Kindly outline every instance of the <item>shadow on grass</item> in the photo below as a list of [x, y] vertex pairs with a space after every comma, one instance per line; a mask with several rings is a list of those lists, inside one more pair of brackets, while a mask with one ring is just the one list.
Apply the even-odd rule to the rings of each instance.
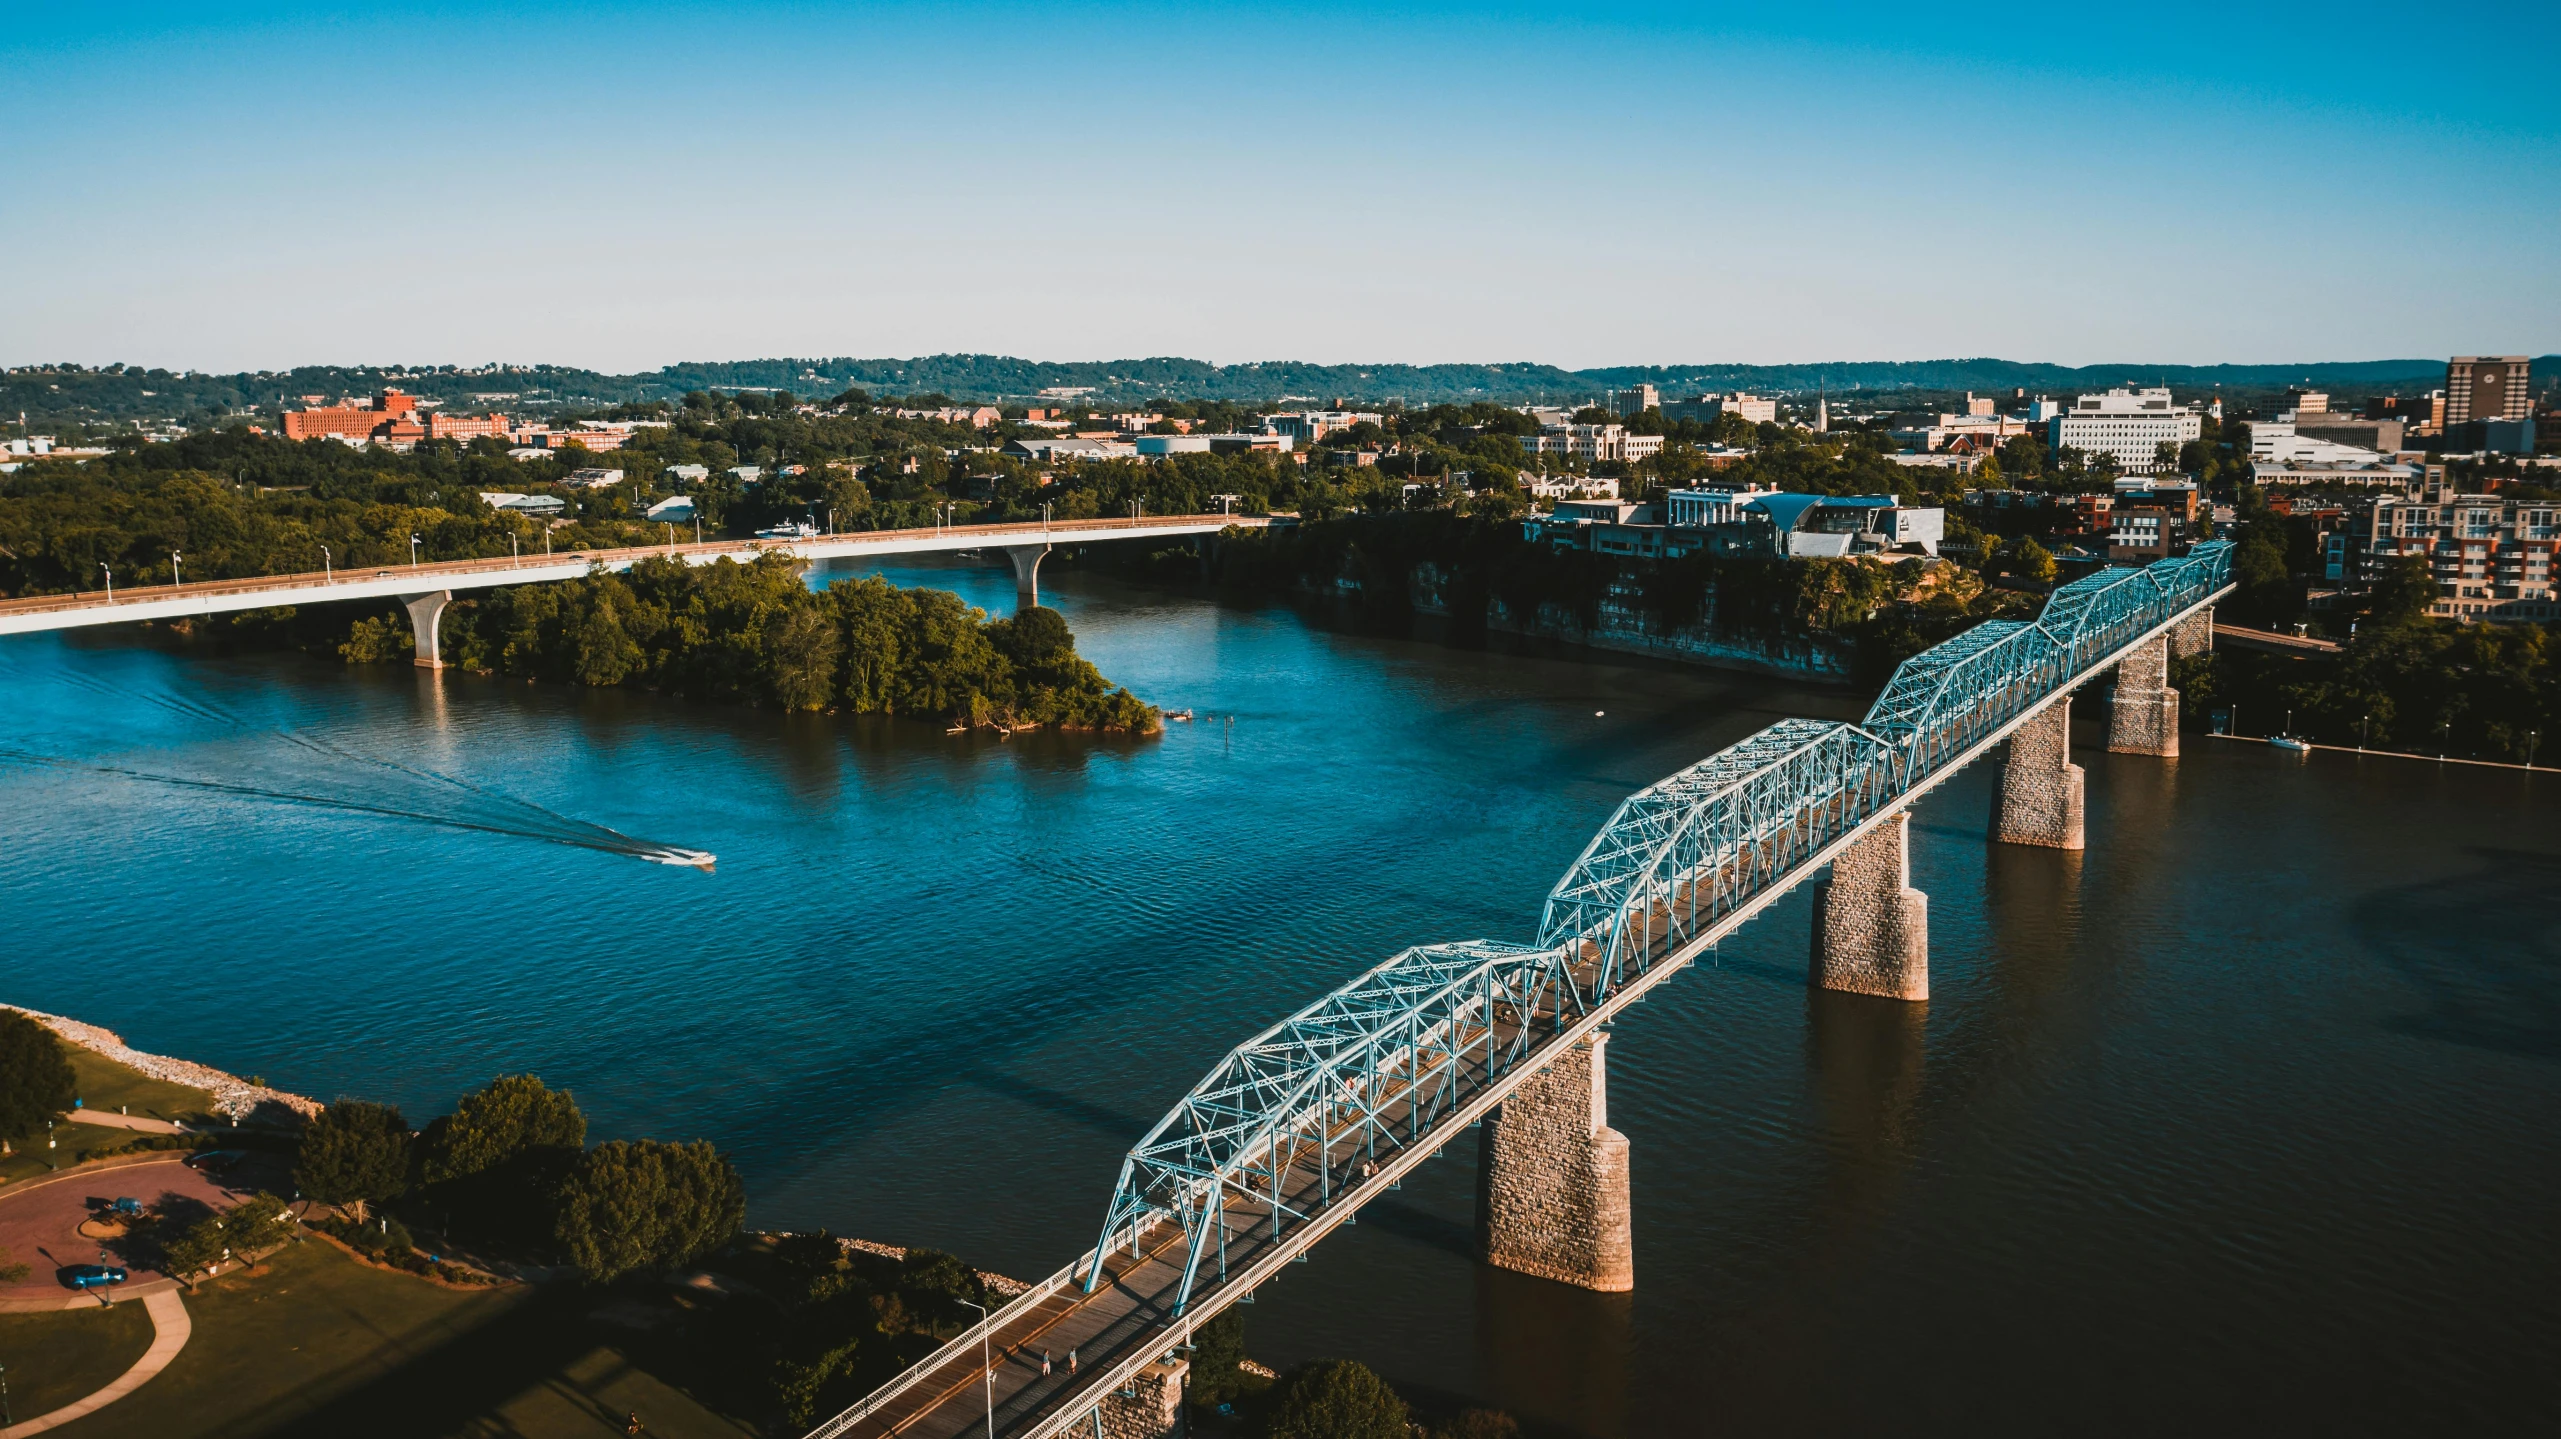
[[[463, 1435], [531, 1439], [624, 1434], [626, 1413], [640, 1412], [649, 1435], [678, 1439], [699, 1435], [752, 1435], [758, 1431], [686, 1402], [676, 1414], [669, 1383], [619, 1351], [639, 1336], [602, 1327], [589, 1316], [600, 1301], [599, 1293], [563, 1287], [411, 1359], [398, 1368], [306, 1411], [282, 1401], [267, 1415], [246, 1417], [232, 1432], [284, 1439], [335, 1439], [354, 1434], [400, 1439]], [[662, 1398], [655, 1404], [633, 1395], [634, 1388]]]

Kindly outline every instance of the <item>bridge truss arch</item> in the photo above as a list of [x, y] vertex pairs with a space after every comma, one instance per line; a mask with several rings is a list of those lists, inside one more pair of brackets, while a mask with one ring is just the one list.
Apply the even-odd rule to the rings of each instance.
[[1180, 1225], [1184, 1259], [1171, 1315], [1186, 1315], [1205, 1266], [1224, 1276], [1225, 1248], [1242, 1214], [1280, 1246], [1289, 1230], [1321, 1222], [1386, 1158], [1439, 1147], [1453, 1121], [1480, 1114], [1657, 972], [1743, 921], [2016, 724], [2228, 589], [2231, 545], [2215, 541], [2143, 569], [2110, 569], [2056, 589], [2035, 622], [1987, 621], [1903, 663], [1859, 724], [1785, 719], [1625, 799], [1549, 893], [1533, 944], [1475, 940], [1409, 948], [1231, 1050], [1127, 1155], [1081, 1284], [1091, 1294], [1117, 1249], [1138, 1253], [1146, 1232], [1163, 1223]]

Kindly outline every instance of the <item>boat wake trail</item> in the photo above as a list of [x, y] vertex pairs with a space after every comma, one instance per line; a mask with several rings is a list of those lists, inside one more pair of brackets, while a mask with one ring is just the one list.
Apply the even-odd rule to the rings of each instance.
[[[124, 689], [82, 674], [66, 673], [52, 676], [120, 701], [144, 701], [180, 717], [286, 743], [329, 770], [309, 783], [285, 776], [270, 783], [166, 773], [15, 748], [0, 748], [0, 763], [89, 772], [175, 788], [420, 822], [451, 828], [539, 840], [658, 863], [712, 870], [716, 857], [707, 852], [635, 837], [602, 825], [563, 815], [539, 804], [444, 773], [359, 752], [323, 738], [291, 730], [263, 730], [200, 699]], [[375, 773], [393, 793], [347, 793], [341, 782], [350, 770]]]
[[708, 853], [630, 836], [606, 827], [558, 815], [526, 801], [492, 795], [449, 777], [434, 776], [505, 805], [503, 812], [474, 814], [466, 809], [432, 810], [358, 798], [161, 773], [0, 747], [0, 762], [115, 776], [158, 785], [298, 805], [416, 821], [452, 828], [547, 841], [650, 861], [711, 870], [716, 857]]

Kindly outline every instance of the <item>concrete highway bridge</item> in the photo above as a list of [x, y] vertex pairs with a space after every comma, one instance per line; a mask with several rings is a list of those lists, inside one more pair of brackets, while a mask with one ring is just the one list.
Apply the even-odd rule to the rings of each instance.
[[995, 550], [1007, 555], [1016, 573], [1018, 605], [1036, 604], [1038, 563], [1054, 544], [1215, 533], [1226, 527], [1255, 528], [1270, 523], [1263, 518], [1197, 515], [940, 527], [752, 540], [730, 540], [344, 569], [0, 601], [0, 635], [113, 623], [177, 618], [345, 600], [397, 598], [411, 614], [417, 665], [440, 669], [439, 618], [455, 591], [554, 581], [628, 569], [640, 560], [665, 557], [701, 566], [725, 558], [744, 562], [776, 552], [810, 562], [929, 552]]
[[1809, 968], [1813, 985], [1913, 1002], [1928, 998], [1927, 899], [1907, 883], [1911, 806], [1966, 765], [2001, 752], [1992, 835], [1996, 842], [2083, 848], [2083, 772], [2068, 759], [2068, 711], [2074, 689], [2112, 669], [2111, 751], [2174, 756], [2179, 696], [2167, 683], [2170, 656], [2211, 647], [2213, 603], [2229, 590], [2230, 545], [2218, 542], [2142, 569], [2111, 569], [2057, 589], [2035, 622], [1989, 621], [1905, 662], [1859, 724], [1786, 719], [1627, 798], [1550, 893], [1532, 943], [1474, 940], [1409, 948], [1234, 1048], [1126, 1157], [1093, 1248], [814, 1432], [809, 1439], [954, 1439], [982, 1432], [1013, 1438], [1161, 1439], [1176, 1429], [1192, 1328], [1248, 1294], [1480, 1121], [1482, 1255], [1495, 1265], [1601, 1291], [1633, 1288], [1627, 1139], [1607, 1125], [1604, 1025], [1775, 901], [1820, 874]]

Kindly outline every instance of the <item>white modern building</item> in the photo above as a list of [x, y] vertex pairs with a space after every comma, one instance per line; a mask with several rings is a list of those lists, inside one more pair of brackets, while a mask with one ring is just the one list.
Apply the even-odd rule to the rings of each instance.
[[1664, 444], [1663, 436], [1631, 434], [1619, 424], [1552, 424], [1543, 426], [1538, 436], [1521, 436], [1519, 442], [1526, 453], [1537, 455], [1570, 455], [1588, 462], [1605, 461], [1633, 462], [1659, 454]]
[[2203, 417], [2192, 409], [2175, 405], [2167, 388], [2119, 389], [2096, 395], [2081, 395], [2070, 408], [2050, 421], [2049, 442], [2053, 451], [2072, 449], [2094, 458], [2103, 454], [2114, 457], [2120, 470], [2129, 474], [2151, 474], [2159, 470], [2158, 447], [2166, 443], [2176, 448], [2201, 437]]
[[1669, 523], [1675, 526], [1696, 527], [1737, 523], [1741, 520], [1740, 507], [1760, 495], [1775, 493], [1771, 488], [1755, 486], [1744, 490], [1720, 489], [1673, 489], [1667, 496]]

